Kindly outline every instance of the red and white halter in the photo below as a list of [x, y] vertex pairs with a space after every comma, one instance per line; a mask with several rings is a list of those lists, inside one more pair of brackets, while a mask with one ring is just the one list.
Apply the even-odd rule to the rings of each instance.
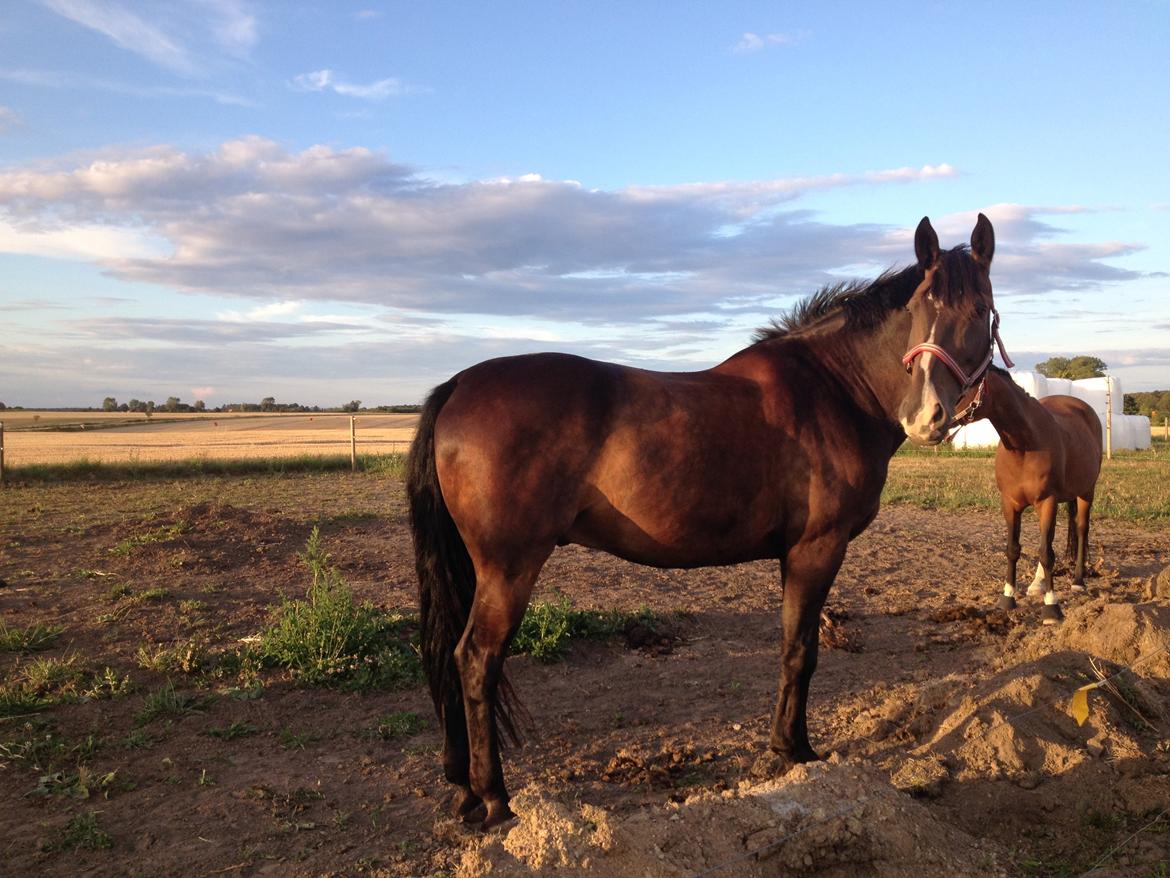
[[923, 353], [931, 353], [947, 366], [958, 381], [964, 394], [978, 383], [976, 391], [967, 407], [952, 418], [951, 425], [955, 428], [973, 420], [975, 413], [983, 399], [987, 372], [993, 360], [996, 346], [998, 346], [1003, 362], [1010, 369], [1014, 364], [1007, 353], [998, 330], [1000, 319], [997, 309], [991, 308], [991, 341], [986, 357], [972, 373], [968, 374], [948, 352], [940, 346], [929, 342], [923, 342], [911, 348], [902, 358], [903, 365], [909, 370], [915, 360]]

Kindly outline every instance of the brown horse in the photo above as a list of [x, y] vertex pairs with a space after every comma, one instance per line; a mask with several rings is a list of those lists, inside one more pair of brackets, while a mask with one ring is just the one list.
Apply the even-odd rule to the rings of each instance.
[[985, 369], [991, 345], [993, 228], [981, 214], [967, 246], [940, 252], [937, 235], [925, 217], [914, 234], [917, 264], [871, 281], [825, 288], [758, 335], [755, 344], [708, 371], [660, 373], [552, 353], [494, 359], [466, 369], [435, 389], [426, 402], [410, 454], [407, 482], [420, 591], [422, 652], [436, 709], [445, 733], [443, 764], [446, 778], [458, 787], [453, 812], [491, 827], [511, 817], [499, 753], [499, 725], [514, 738], [513, 701], [501, 667], [543, 565], [556, 546], [576, 542], [647, 566], [688, 568], [779, 558], [783, 592], [781, 670], [770, 745], [786, 765], [817, 759], [806, 730], [806, 701], [817, 658], [819, 614], [850, 542], [876, 516], [890, 458], [905, 438], [931, 445], [944, 438], [956, 402]]
[[1066, 557], [1073, 566], [1073, 591], [1083, 590], [1091, 510], [1102, 454], [1101, 422], [1094, 410], [1085, 402], [1072, 396], [1056, 395], [1036, 400], [1014, 382], [1008, 372], [992, 366], [987, 373], [976, 419], [988, 418], [1001, 436], [994, 464], [1007, 531], [1006, 546], [1007, 565], [1004, 591], [998, 605], [1003, 609], [1014, 609], [1017, 562], [1021, 553], [1019, 538], [1022, 512], [1031, 505], [1036, 508], [1040, 523], [1039, 563], [1034, 580], [1026, 591], [1028, 596], [1045, 595], [1040, 618], [1044, 624], [1057, 624], [1063, 616], [1053, 588], [1054, 551], [1052, 547], [1059, 503], [1066, 503], [1069, 517]]

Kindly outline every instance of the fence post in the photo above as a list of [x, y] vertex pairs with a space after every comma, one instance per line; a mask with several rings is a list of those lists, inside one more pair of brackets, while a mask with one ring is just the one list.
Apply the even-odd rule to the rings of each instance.
[[351, 414], [350, 421], [350, 445], [351, 467], [351, 472], [357, 472], [356, 449], [356, 430], [355, 425], [356, 417]]
[[1111, 387], [1111, 382], [1107, 376], [1106, 392], [1107, 390], [1106, 435], [1106, 458], [1112, 460], [1112, 429], [1113, 409]]
[[4, 460], [4, 426], [3, 421], [0, 421], [0, 488], [4, 485], [5, 481]]

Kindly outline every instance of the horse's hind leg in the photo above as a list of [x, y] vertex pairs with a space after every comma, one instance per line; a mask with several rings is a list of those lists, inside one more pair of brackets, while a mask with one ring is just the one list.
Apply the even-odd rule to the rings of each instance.
[[480, 798], [473, 793], [470, 787], [469, 774], [470, 757], [467, 725], [462, 692], [460, 687], [449, 694], [443, 707], [442, 716], [444, 731], [443, 764], [445, 779], [459, 788], [451, 805], [452, 816], [469, 819], [482, 803]]
[[1077, 517], [1077, 500], [1069, 500], [1067, 504], [1068, 520], [1067, 539], [1064, 559], [1067, 565], [1071, 567], [1076, 559], [1078, 540]]
[[469, 749], [468, 782], [472, 795], [483, 802], [486, 809], [484, 829], [500, 824], [513, 816], [503, 777], [497, 721], [500, 682], [508, 645], [520, 624], [540, 568], [552, 548], [533, 563], [525, 564], [522, 573], [507, 575], [500, 568], [478, 561], [476, 594], [466, 629], [455, 651], [455, 658], [462, 684]]
[[1044, 603], [1041, 612], [1041, 622], [1046, 625], [1055, 624], [1063, 620], [1063, 615], [1055, 594], [1053, 584], [1053, 570], [1055, 559], [1055, 554], [1052, 547], [1055, 531], [1056, 518], [1059, 504], [1054, 498], [1050, 497], [1037, 504], [1040, 521], [1040, 562], [1043, 575]]
[[1088, 540], [1090, 525], [1090, 514], [1093, 501], [1093, 496], [1086, 498], [1078, 498], [1076, 502], [1076, 519], [1077, 543], [1075, 564], [1072, 589], [1081, 592], [1084, 588], [1084, 573], [1089, 549]]
[[845, 542], [823, 540], [792, 547], [783, 563], [782, 650], [778, 697], [773, 719], [770, 748], [779, 755], [786, 769], [795, 763], [814, 761], [819, 758], [809, 742], [806, 717], [809, 685], [817, 664], [820, 612], [844, 556]]
[[1021, 550], [1020, 541], [1021, 511], [1004, 502], [1002, 508], [1006, 524], [1006, 540], [1005, 544], [1006, 566], [1004, 588], [1003, 594], [999, 600], [998, 607], [1003, 610], [1011, 610], [1016, 608], [1017, 604], [1015, 598], [1015, 585], [1017, 573], [1017, 565]]

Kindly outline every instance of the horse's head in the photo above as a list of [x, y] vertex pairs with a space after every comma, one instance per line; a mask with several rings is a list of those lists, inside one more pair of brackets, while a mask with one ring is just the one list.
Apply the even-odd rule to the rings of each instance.
[[935, 445], [944, 439], [960, 399], [982, 379], [991, 361], [996, 315], [989, 272], [995, 245], [992, 224], [980, 213], [968, 248], [962, 246], [940, 252], [937, 234], [924, 216], [915, 233], [915, 253], [924, 277], [906, 306], [912, 317], [909, 344], [903, 362], [910, 376], [909, 386], [897, 413], [909, 441], [919, 445]]

